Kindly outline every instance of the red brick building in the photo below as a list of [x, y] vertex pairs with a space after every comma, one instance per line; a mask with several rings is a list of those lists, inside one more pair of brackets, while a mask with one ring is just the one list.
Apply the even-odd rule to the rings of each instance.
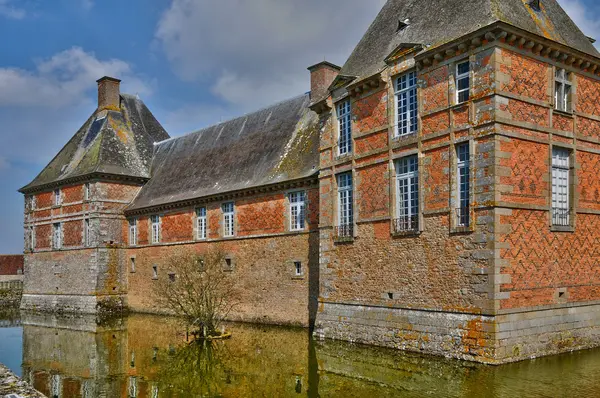
[[554, 0], [525, 1], [389, 0], [343, 67], [324, 62], [311, 67], [311, 94], [171, 140], [140, 101], [119, 93], [116, 79], [99, 81], [99, 109], [35, 181], [21, 190], [27, 195], [24, 307], [95, 312], [98, 306], [127, 306], [136, 311], [156, 311], [149, 294], [153, 281], [174, 272], [164, 260], [177, 247], [201, 252], [218, 243], [229, 254], [223, 268], [242, 283], [244, 294], [232, 319], [306, 325], [315, 321], [315, 335], [496, 363], [599, 345], [600, 339], [599, 225], [600, 221], [600, 53]]
[[7, 276], [22, 275], [23, 273], [24, 255], [0, 255], [0, 276]]

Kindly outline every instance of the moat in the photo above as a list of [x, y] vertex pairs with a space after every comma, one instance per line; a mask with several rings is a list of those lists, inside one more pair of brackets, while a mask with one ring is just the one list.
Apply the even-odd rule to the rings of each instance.
[[496, 367], [333, 341], [313, 341], [305, 329], [239, 324], [227, 324], [234, 336], [229, 340], [214, 342], [209, 346], [200, 344], [188, 345], [185, 341], [185, 330], [174, 318], [140, 315], [98, 323], [94, 317], [63, 318], [14, 312], [0, 317], [0, 361], [49, 397], [296, 397], [529, 397], [600, 396], [600, 350], [590, 350], [532, 360]]

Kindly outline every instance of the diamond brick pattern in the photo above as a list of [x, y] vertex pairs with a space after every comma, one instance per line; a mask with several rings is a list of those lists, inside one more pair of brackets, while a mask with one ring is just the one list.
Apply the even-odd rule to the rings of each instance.
[[422, 88], [421, 92], [422, 100], [422, 108], [423, 112], [426, 112], [445, 107], [449, 105], [448, 88], [449, 90], [449, 71], [448, 66], [444, 66], [422, 75], [419, 79], [419, 84]]
[[387, 164], [380, 164], [363, 169], [359, 171], [359, 179], [358, 190], [359, 194], [357, 197], [360, 218], [363, 219], [389, 215], [389, 182], [386, 176], [387, 172]]
[[590, 119], [582, 117], [578, 117], [577, 120], [577, 130], [580, 135], [586, 137], [600, 138], [600, 122]]
[[545, 161], [548, 150], [548, 145], [515, 139], [506, 142], [502, 142], [500, 147], [502, 152], [507, 152], [513, 155], [509, 158], [504, 158], [500, 159], [500, 165], [506, 167], [510, 168], [511, 172], [509, 176], [505, 176], [501, 177], [501, 183], [513, 186], [512, 192], [507, 192], [502, 195], [508, 197], [503, 199], [511, 201], [516, 201], [520, 203], [529, 203], [542, 205], [546, 205], [546, 198], [547, 184], [544, 180], [544, 176], [548, 174], [548, 167]]
[[598, 177], [598, 173], [600, 169], [600, 155], [583, 151], [579, 151], [577, 154], [577, 161], [581, 167], [577, 170], [578, 182], [577, 188], [578, 187], [580, 195], [579, 200], [579, 207], [597, 210], [600, 210], [600, 182]]
[[355, 129], [357, 133], [364, 132], [383, 127], [388, 124], [387, 117], [387, 92], [383, 90], [357, 101], [353, 105], [353, 114], [355, 122]]
[[596, 116], [600, 116], [600, 83], [585, 77], [578, 75], [577, 80], [577, 110], [582, 113]]
[[238, 215], [237, 219], [238, 225], [237, 235], [243, 236], [259, 234], [278, 233], [284, 232], [284, 221], [285, 207], [283, 195], [272, 195], [274, 196], [262, 197], [242, 202], [236, 205]]
[[501, 64], [500, 71], [510, 76], [510, 82], [502, 84], [501, 89], [515, 94], [541, 101], [548, 101], [548, 65], [531, 58], [525, 57], [503, 49], [502, 55], [510, 61], [510, 67], [505, 64]]
[[358, 138], [355, 140], [356, 148], [356, 154], [362, 154], [381, 149], [385, 148], [387, 145], [387, 141], [388, 135], [386, 131], [364, 137]]
[[508, 110], [511, 114], [513, 120], [536, 124], [545, 127], [549, 127], [549, 112], [547, 108], [515, 100], [509, 100]]

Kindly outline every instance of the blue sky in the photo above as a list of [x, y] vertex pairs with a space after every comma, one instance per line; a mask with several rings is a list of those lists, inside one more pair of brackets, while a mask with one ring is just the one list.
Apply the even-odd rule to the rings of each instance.
[[[309, 78], [306, 67], [325, 59], [342, 64], [384, 3], [384, 0], [131, 0], [0, 0], [0, 96], [0, 216], [4, 227], [0, 229], [0, 253], [21, 253], [23, 244], [23, 197], [15, 191], [35, 177], [96, 108], [96, 80], [105, 74], [122, 79], [122, 91], [139, 95], [171, 135], [176, 136], [309, 90]], [[594, 0], [560, 0], [561, 4], [587, 34], [600, 39], [600, 5]]]

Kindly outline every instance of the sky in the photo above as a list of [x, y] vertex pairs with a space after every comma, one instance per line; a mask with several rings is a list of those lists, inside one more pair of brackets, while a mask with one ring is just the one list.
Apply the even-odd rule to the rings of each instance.
[[[306, 67], [325, 60], [342, 65], [383, 5], [385, 0], [20, 0], [0, 0], [0, 177], [0, 254], [22, 253], [23, 247], [23, 197], [17, 190], [31, 181], [75, 133], [95, 109], [97, 99], [96, 80], [105, 75], [121, 78], [121, 92], [139, 95], [171, 136], [177, 136], [309, 91], [309, 74]], [[586, 34], [600, 39], [600, 4], [595, 0], [559, 0], [563, 7]]]

